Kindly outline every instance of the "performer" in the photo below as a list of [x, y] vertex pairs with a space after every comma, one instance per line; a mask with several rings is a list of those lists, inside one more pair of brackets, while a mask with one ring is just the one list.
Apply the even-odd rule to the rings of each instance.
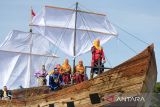
[[62, 76], [64, 72], [62, 69], [62, 66], [59, 64], [57, 64], [55, 68], [57, 68], [57, 70]]
[[[106, 62], [104, 53], [103, 49], [100, 45], [100, 40], [99, 39], [95, 39], [93, 43], [93, 47], [91, 48], [92, 56], [91, 66], [94, 67], [104, 67], [104, 63]], [[92, 77], [93, 79], [94, 73], [99, 74], [101, 74], [104, 70], [105, 69], [92, 68], [91, 71], [91, 79]], [[103, 63], [102, 61], [103, 59]]]
[[10, 92], [7, 88], [7, 86], [4, 86], [2, 91], [1, 89], [0, 92], [0, 98], [3, 100], [10, 100], [12, 96], [11, 90]]
[[45, 68], [45, 65], [42, 65], [42, 70], [37, 72], [33, 75], [35, 75], [36, 78], [37, 76], [38, 82], [38, 86], [42, 86], [46, 85], [47, 82], [46, 77], [48, 74]]
[[65, 84], [69, 84], [69, 83], [71, 80], [70, 76], [71, 74], [71, 65], [70, 67], [68, 59], [65, 59], [63, 65], [62, 63], [62, 67], [63, 75], [62, 73], [63, 80]]
[[64, 83], [63, 82], [62, 75], [59, 73], [57, 68], [54, 68], [54, 73], [53, 70], [49, 76], [49, 88], [50, 86], [51, 90], [55, 91], [56, 90], [62, 89], [61, 88]]
[[80, 82], [84, 81], [85, 76], [84, 71], [85, 73], [85, 68], [83, 64], [83, 61], [81, 60], [80, 59], [77, 66], [76, 66], [75, 79], [76, 83], [80, 83]]

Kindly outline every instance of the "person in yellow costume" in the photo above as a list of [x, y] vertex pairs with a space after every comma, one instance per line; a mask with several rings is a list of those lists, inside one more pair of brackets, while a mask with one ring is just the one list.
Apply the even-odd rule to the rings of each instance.
[[84, 81], [85, 76], [84, 71], [85, 73], [85, 68], [83, 64], [83, 61], [81, 60], [80, 59], [77, 66], [76, 66], [75, 79], [76, 83], [80, 83], [80, 82]]
[[62, 75], [64, 83], [67, 84], [69, 84], [71, 80], [70, 75], [71, 77], [71, 66], [69, 64], [69, 60], [67, 59], [65, 59], [64, 62], [61, 67], [63, 72], [63, 75]]

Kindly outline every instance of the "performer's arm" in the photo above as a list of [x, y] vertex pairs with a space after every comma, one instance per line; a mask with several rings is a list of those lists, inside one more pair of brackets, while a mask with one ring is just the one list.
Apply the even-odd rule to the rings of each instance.
[[91, 49], [92, 54], [95, 52], [95, 48], [94, 45]]
[[69, 66], [69, 73], [73, 72], [71, 70], [71, 66]]
[[102, 50], [102, 58], [105, 64], [106, 61], [103, 49]]
[[95, 54], [95, 47], [94, 46], [91, 48], [92, 56], [91, 66], [94, 66]]

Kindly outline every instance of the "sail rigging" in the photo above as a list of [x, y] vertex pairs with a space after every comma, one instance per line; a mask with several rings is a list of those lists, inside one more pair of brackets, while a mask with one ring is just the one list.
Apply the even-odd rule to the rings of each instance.
[[[77, 8], [77, 11], [74, 9], [63, 8], [50, 6], [45, 6], [41, 13], [37, 14], [33, 19], [31, 24], [30, 24], [35, 32], [37, 32], [43, 35], [44, 36], [62, 51], [66, 54], [74, 58], [89, 51], [92, 45], [93, 40], [97, 38], [101, 40], [102, 45], [107, 42], [112, 38], [116, 36], [117, 36], [117, 32], [110, 22], [109, 21], [106, 15], [97, 13], [80, 10], [80, 7]], [[74, 39], [75, 27], [75, 22], [76, 24], [76, 39]], [[74, 50], [74, 46], [76, 46], [75, 49], [75, 53]], [[77, 15], [77, 20], [76, 18]]]
[[[0, 49], [0, 58], [5, 62], [0, 62], [1, 72], [4, 77], [0, 76], [2, 78], [0, 81], [0, 86], [6, 85], [13, 89], [21, 85], [24, 87], [29, 87], [36, 86], [36, 81], [33, 74], [36, 70], [40, 68], [40, 65], [44, 64], [46, 65], [52, 63], [53, 59], [57, 58], [53, 51], [54, 46], [58, 47], [63, 52], [72, 57], [75, 58], [80, 55], [84, 54], [90, 50], [93, 41], [97, 38], [101, 40], [101, 45], [109, 41], [113, 37], [117, 36], [117, 32], [114, 27], [109, 21], [106, 15], [92, 12], [83, 11], [77, 5], [76, 9], [69, 9], [49, 6], [45, 6], [41, 13], [37, 14], [34, 16], [30, 25], [35, 33], [29, 32], [25, 32], [14, 30], [7, 36], [5, 41], [1, 44]], [[4, 56], [5, 53], [5, 58]]]
[[[49, 65], [50, 67], [51, 60], [52, 60], [57, 58], [56, 54], [55, 56], [52, 51], [53, 47], [52, 43], [50, 42], [41, 35], [28, 32], [24, 32], [16, 30], [14, 30], [10, 32], [3, 43], [1, 44], [0, 49], [0, 57], [2, 61], [0, 63], [1, 73], [0, 78], [0, 89], [1, 87], [6, 85], [12, 89], [15, 89], [21, 86], [25, 88], [30, 87], [37, 86], [37, 82], [35, 77], [34, 76], [35, 71], [41, 69], [41, 66], [44, 64], [48, 66]], [[30, 49], [31, 47], [30, 48], [32, 42], [32, 49]]]

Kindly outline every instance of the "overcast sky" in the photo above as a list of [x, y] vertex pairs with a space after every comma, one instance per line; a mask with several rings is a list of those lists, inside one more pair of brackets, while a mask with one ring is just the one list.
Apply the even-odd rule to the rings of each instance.
[[[160, 68], [160, 11], [160, 0], [79, 0], [80, 5], [90, 10], [98, 12], [107, 14], [107, 15], [112, 23], [114, 23], [122, 28], [135, 35], [149, 44], [154, 43], [156, 56], [157, 65], [158, 73]], [[19, 30], [25, 31], [29, 31], [29, 26], [28, 28], [30, 17], [30, 7], [32, 6], [35, 12], [36, 13], [40, 11], [44, 5], [51, 5], [63, 7], [71, 7], [75, 4], [76, 0], [1, 0], [0, 5], [0, 42], [2, 42], [9, 32], [14, 29]], [[142, 51], [143, 49], [147, 47], [147, 45], [130, 36], [124, 32], [117, 28], [116, 28], [119, 34], [119, 38], [122, 40], [137, 52], [135, 53], [129, 49], [123, 44], [118, 40], [116, 38], [112, 40], [103, 46], [106, 56], [113, 67], [121, 63]], [[85, 61], [85, 65], [89, 65], [90, 63], [91, 54], [89, 53], [84, 55], [77, 59], [82, 59]], [[61, 61], [63, 60], [65, 56], [64, 54], [59, 54], [63, 57], [59, 60]], [[158, 74], [158, 81], [160, 81], [160, 73], [159, 73]], [[110, 67], [110, 64], [106, 62], [106, 66]]]

